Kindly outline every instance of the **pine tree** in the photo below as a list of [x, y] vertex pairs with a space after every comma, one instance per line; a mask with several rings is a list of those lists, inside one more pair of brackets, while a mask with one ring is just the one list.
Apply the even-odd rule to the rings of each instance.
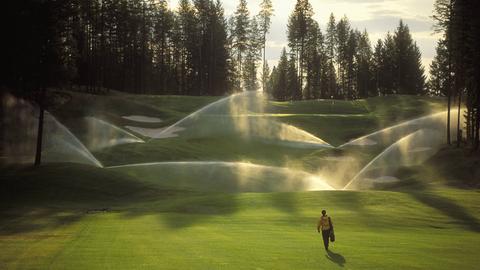
[[448, 54], [445, 40], [443, 39], [438, 41], [436, 49], [436, 54], [430, 65], [430, 76], [428, 84], [430, 92], [430, 94], [437, 96], [447, 96], [449, 91], [448, 78], [449, 74], [448, 65]]
[[180, 52], [179, 63], [179, 92], [185, 94], [193, 94], [194, 92], [192, 81], [194, 80], [194, 66], [193, 59], [196, 49], [196, 25], [194, 8], [189, 0], [180, 0], [177, 12], [177, 18], [179, 41]]
[[264, 87], [266, 87], [262, 90], [266, 93], [271, 93], [271, 87], [268, 85], [270, 80], [270, 73], [271, 75], [269, 64], [268, 66], [268, 62], [266, 62], [262, 71], [261, 76], [261, 82]]
[[336, 27], [337, 31], [336, 37], [337, 37], [336, 41], [337, 45], [337, 54], [336, 59], [338, 75], [338, 79], [340, 86], [340, 95], [344, 97], [347, 95], [347, 73], [348, 51], [348, 46], [350, 30], [350, 24], [347, 17], [345, 16], [338, 22]]
[[378, 40], [374, 48], [373, 59], [373, 67], [375, 90], [373, 94], [372, 92], [372, 96], [381, 95], [379, 94], [385, 95], [385, 92], [383, 86], [383, 77], [382, 75], [384, 70], [385, 70], [383, 54], [384, 49], [383, 48], [383, 43], [381, 39], [378, 39]]
[[[168, 8], [168, 4], [165, 0], [161, 0], [158, 4], [158, 8], [156, 12], [156, 20], [155, 25], [154, 40], [156, 45], [155, 52], [155, 57], [157, 60], [157, 64], [155, 68], [160, 79], [159, 84], [161, 92], [168, 93], [169, 89], [169, 80], [171, 76], [170, 61], [172, 57], [171, 56], [170, 46], [169, 42], [172, 37], [173, 24], [174, 20], [173, 14]], [[200, 89], [201, 92], [204, 89]]]
[[433, 25], [436, 33], [443, 32], [446, 43], [447, 52], [448, 56], [447, 59], [448, 65], [447, 65], [449, 72], [447, 79], [446, 77], [448, 90], [447, 93], [447, 130], [446, 128], [447, 136], [447, 144], [451, 145], [451, 134], [450, 130], [451, 122], [451, 107], [453, 91], [452, 87], [453, 83], [453, 79], [452, 77], [453, 71], [452, 46], [452, 41], [453, 39], [452, 34], [451, 19], [453, 11], [453, 0], [435, 0], [434, 7], [434, 12], [433, 16], [432, 16], [436, 23]]
[[246, 53], [244, 66], [243, 73], [243, 78], [245, 90], [250, 91], [256, 91], [259, 87], [257, 79], [257, 61], [260, 60], [261, 54], [261, 50], [262, 40], [258, 37], [262, 35], [258, 26], [257, 21], [254, 16], [250, 22], [250, 28], [248, 34], [248, 45]]
[[[271, 18], [274, 10], [272, 5], [271, 0], [262, 0], [260, 7], [260, 11], [257, 17], [258, 17], [259, 29], [261, 33], [261, 41], [263, 53], [262, 52], [263, 59], [262, 70], [262, 74], [268, 74], [266, 59], [266, 36], [269, 31], [271, 23]], [[262, 80], [262, 90], [265, 91], [265, 86], [266, 80]], [[262, 75], [263, 77], [266, 75]]]
[[291, 15], [290, 15], [287, 27], [287, 33], [289, 44], [289, 46], [294, 54], [292, 55], [298, 74], [297, 76], [299, 80], [298, 84], [300, 87], [300, 92], [303, 87], [304, 67], [305, 62], [306, 58], [305, 54], [305, 50], [309, 28], [311, 28], [313, 23], [313, 9], [308, 0], [297, 0], [295, 7]]
[[275, 99], [280, 100], [284, 100], [289, 99], [291, 95], [287, 92], [288, 84], [288, 69], [289, 65], [287, 57], [286, 49], [283, 48], [279, 61], [278, 66], [274, 70], [271, 77], [272, 79], [272, 94]]
[[323, 42], [323, 36], [318, 25], [315, 21], [312, 21], [311, 25], [308, 30], [306, 37], [305, 47], [304, 52], [305, 56], [305, 60], [304, 64], [306, 72], [305, 71], [306, 82], [303, 95], [304, 99], [318, 98], [320, 95], [321, 89], [320, 91], [321, 72], [322, 68], [321, 66], [320, 55], [322, 50]]
[[209, 74], [209, 95], [222, 95], [228, 92], [229, 88], [229, 59], [227, 29], [226, 20], [224, 14], [224, 10], [220, 0], [217, 0], [213, 6], [210, 18], [210, 40], [209, 44], [211, 44], [209, 57], [210, 61], [208, 62], [209, 66], [208, 70]]
[[403, 94], [422, 94], [424, 90], [425, 80], [423, 73], [423, 68], [421, 62], [421, 53], [411, 37], [408, 26], [404, 24], [401, 19], [399, 25], [394, 34], [393, 39], [395, 47], [394, 55], [395, 61], [395, 85], [396, 93]]
[[325, 48], [326, 56], [328, 60], [328, 64], [326, 73], [328, 82], [327, 81], [328, 88], [327, 92], [330, 97], [335, 97], [339, 95], [336, 92], [337, 88], [336, 73], [334, 66], [335, 66], [335, 61], [337, 45], [337, 38], [336, 33], [337, 35], [336, 27], [335, 18], [332, 12], [330, 15], [329, 21], [327, 25], [325, 41]]
[[382, 73], [380, 73], [382, 83], [381, 88], [384, 95], [393, 94], [398, 94], [397, 91], [396, 85], [398, 85], [397, 78], [395, 71], [396, 64], [395, 59], [395, 50], [396, 50], [394, 41], [392, 35], [388, 33], [383, 43], [382, 52], [381, 56], [383, 65]]
[[272, 69], [271, 73], [267, 76], [263, 76], [263, 78], [266, 78], [266, 84], [265, 82], [266, 88], [266, 92], [270, 98], [275, 99], [279, 99], [274, 95], [275, 93], [275, 84], [277, 80], [278, 76], [278, 73], [275, 65]]
[[365, 98], [369, 96], [372, 88], [373, 88], [372, 83], [374, 80], [372, 72], [372, 53], [371, 46], [368, 35], [367, 30], [363, 30], [365, 31], [359, 36], [358, 41], [358, 48], [356, 56], [357, 68], [357, 82], [358, 96], [361, 98]]
[[[233, 47], [236, 51], [237, 57], [238, 75], [241, 79], [243, 72], [243, 58], [248, 48], [248, 43], [249, 21], [249, 12], [246, 0], [240, 0], [239, 4], [234, 14], [233, 43]], [[240, 86], [242, 86], [242, 83], [240, 79]]]
[[298, 75], [298, 70], [296, 66], [297, 62], [296, 57], [292, 54], [291, 53], [287, 66], [287, 95], [290, 99], [297, 100], [301, 100], [302, 98], [302, 89], [300, 83], [300, 81]]
[[348, 38], [345, 62], [346, 85], [346, 99], [353, 99], [357, 97], [356, 89], [357, 69], [357, 64], [355, 61], [355, 57], [358, 45], [358, 38], [359, 34], [355, 31], [351, 30], [349, 34]]

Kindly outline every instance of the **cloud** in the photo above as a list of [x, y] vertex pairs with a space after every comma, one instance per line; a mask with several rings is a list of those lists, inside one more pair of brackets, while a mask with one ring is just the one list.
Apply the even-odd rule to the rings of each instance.
[[425, 20], [414, 18], [403, 18], [399, 16], [385, 15], [377, 15], [376, 17], [366, 20], [361, 20], [351, 21], [352, 26], [357, 28], [362, 29], [366, 28], [368, 32], [386, 32], [388, 31], [393, 32], [398, 26], [401, 19], [409, 28], [411, 32], [419, 32], [432, 31], [432, 22], [429, 20]]

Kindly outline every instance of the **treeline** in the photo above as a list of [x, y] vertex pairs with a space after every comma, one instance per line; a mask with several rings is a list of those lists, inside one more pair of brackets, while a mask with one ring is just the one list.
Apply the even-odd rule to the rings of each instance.
[[332, 13], [324, 34], [318, 24], [313, 18], [313, 10], [308, 0], [298, 0], [294, 10], [289, 19], [287, 30], [289, 45], [288, 51], [284, 48], [277, 66], [273, 68], [266, 90], [277, 100], [330, 98], [345, 99], [351, 99], [390, 94], [425, 94], [425, 82], [424, 69], [421, 63], [421, 55], [418, 47], [411, 37], [408, 26], [401, 21], [393, 34], [387, 33], [384, 40], [379, 39], [372, 50], [366, 29], [362, 32], [352, 28], [346, 15], [337, 22]]
[[[451, 121], [457, 130], [456, 145], [461, 146], [465, 134], [467, 144], [477, 150], [479, 149], [480, 139], [480, 37], [480, 9], [476, 0], [436, 0], [434, 6], [434, 13], [433, 17], [436, 21], [436, 31], [442, 34], [442, 38], [438, 43], [436, 51], [437, 53], [430, 67], [430, 74], [429, 87], [431, 94], [446, 96], [448, 100], [448, 114], [447, 135], [448, 144], [451, 144], [450, 131]], [[450, 112], [455, 102], [458, 114], [457, 119], [451, 119]], [[466, 107], [466, 111], [462, 118], [462, 107]], [[467, 127], [462, 135], [462, 126]]]
[[170, 9], [166, 0], [23, 0], [6, 2], [2, 14], [2, 26], [4, 35], [10, 38], [2, 46], [2, 66], [0, 84], [16, 89], [38, 88], [44, 86], [79, 87], [93, 93], [108, 89], [140, 93], [200, 95], [220, 95], [235, 91], [258, 89], [257, 71], [263, 50], [264, 57], [266, 39], [273, 8], [270, 0], [262, 0], [259, 14], [250, 17], [246, 0], [240, 0], [237, 10], [229, 20], [225, 18], [223, 6], [219, 0], [180, 0], [176, 10]]
[[97, 92], [105, 88], [140, 93], [206, 95], [220, 95], [231, 90], [233, 83], [232, 77], [233, 69], [232, 46], [222, 5], [219, 1], [205, 0], [181, 0], [178, 9], [174, 11], [170, 10], [166, 0], [42, 0], [8, 1], [2, 13], [2, 25], [4, 37], [8, 37], [8, 42], [2, 42], [2, 66], [0, 83], [14, 89], [37, 88], [41, 85], [52, 86], [79, 86], [90, 92]]
[[420, 94], [424, 92], [424, 78], [420, 60], [420, 52], [412, 39], [407, 26], [401, 22], [394, 34], [378, 41], [373, 50], [366, 31], [362, 32], [352, 28], [346, 16], [337, 22], [332, 15], [324, 35], [313, 18], [313, 10], [308, 0], [298, 0], [287, 25], [289, 48], [280, 58], [279, 64], [271, 72], [265, 60], [266, 36], [269, 30], [273, 8], [270, 0], [262, 0], [259, 14], [250, 15], [246, 0], [240, 0], [234, 15], [226, 19], [220, 0], [181, 0], [175, 11], [169, 8], [166, 0], [24, 0], [6, 2], [2, 14], [2, 28], [5, 37], [10, 37], [1, 44], [2, 64], [0, 74], [0, 84], [15, 89], [35, 89], [48, 87], [79, 88], [94, 93], [109, 89], [138, 93], [198, 95], [219, 95], [238, 91], [264, 89], [277, 99], [343, 98], [350, 99], [386, 94]]

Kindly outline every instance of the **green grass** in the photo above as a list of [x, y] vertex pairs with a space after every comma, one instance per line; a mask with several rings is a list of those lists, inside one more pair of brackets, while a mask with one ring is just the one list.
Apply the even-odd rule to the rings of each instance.
[[[223, 173], [211, 184], [202, 180], [207, 170], [192, 175], [152, 169], [148, 177], [132, 170], [104, 169], [72, 164], [48, 164], [37, 168], [21, 166], [0, 167], [0, 269], [474, 269], [479, 265], [478, 250], [480, 243], [480, 159], [460, 149], [445, 148], [420, 167], [401, 168], [395, 176], [403, 181], [389, 186], [382, 186], [384, 190], [250, 193], [238, 193], [234, 185], [239, 175]], [[342, 164], [324, 157], [354, 156], [360, 160], [359, 167], [372, 158], [380, 149], [329, 149], [297, 148], [257, 139], [231, 135], [181, 137], [150, 141], [144, 144], [125, 144], [93, 153], [106, 165], [164, 161], [239, 161], [315, 172], [323, 167], [332, 170]], [[328, 101], [269, 102], [266, 109], [275, 119], [304, 129], [336, 145], [386, 126], [441, 110], [444, 100], [409, 96], [389, 96], [356, 101]], [[141, 96], [129, 95], [92, 96], [75, 94], [73, 100], [55, 112], [62, 121], [75, 130], [75, 117], [93, 114], [121, 126], [132, 124], [123, 115], [143, 115], [161, 118], [166, 121], [159, 124], [141, 124], [145, 127], [167, 126], [220, 97]], [[334, 223], [337, 239], [329, 255], [323, 249], [321, 237], [316, 231], [316, 221], [322, 209], [327, 209]], [[233, 183], [226, 192], [210, 192], [221, 189], [222, 181]], [[267, 175], [261, 179], [267, 182], [278, 176]], [[351, 167], [349, 174], [356, 174], [356, 168]]]
[[[397, 192], [386, 191], [340, 192], [252, 193], [229, 194], [189, 192], [165, 188], [159, 183], [146, 182], [110, 171], [75, 165], [49, 165], [38, 169], [18, 168], [4, 169], [2, 176], [0, 238], [0, 266], [5, 269], [271, 269], [354, 269], [471, 269], [478, 264], [478, 246], [480, 242], [480, 198], [478, 191], [446, 188]], [[318, 215], [324, 207], [330, 212], [336, 229], [337, 241], [332, 248], [333, 253], [327, 257], [315, 228]], [[94, 211], [105, 208], [109, 211]]]

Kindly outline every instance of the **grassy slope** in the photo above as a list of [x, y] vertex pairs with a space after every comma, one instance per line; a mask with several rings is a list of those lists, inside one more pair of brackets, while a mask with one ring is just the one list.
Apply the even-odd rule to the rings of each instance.
[[[334, 145], [338, 145], [358, 137], [405, 120], [425, 115], [432, 111], [438, 111], [444, 103], [442, 99], [411, 96], [388, 96], [355, 101], [333, 101], [328, 100], [285, 102], [269, 102], [265, 112], [278, 115], [275, 119], [298, 127], [314, 134]], [[316, 171], [319, 157], [324, 154], [324, 150], [306, 149], [296, 150], [292, 147], [280, 146], [256, 140], [250, 141], [230, 136], [214, 136], [191, 139], [175, 138], [171, 139], [153, 140], [147, 144], [139, 145], [122, 145], [94, 153], [106, 165], [160, 161], [181, 160], [205, 160], [246, 161], [260, 164], [281, 166], [286, 164], [297, 163], [292, 165], [311, 171]], [[136, 96], [130, 98], [139, 103], [147, 103], [159, 109], [173, 110], [174, 101], [184, 98], [174, 96], [159, 98]], [[209, 97], [186, 97], [177, 110], [177, 117], [169, 118], [171, 122], [186, 114], [190, 111], [213, 99]], [[126, 114], [142, 114], [128, 107], [119, 105]], [[112, 121], [121, 125], [126, 123], [122, 119], [121, 122]], [[116, 101], [109, 101], [112, 105]]]
[[[478, 264], [477, 248], [480, 243], [480, 197], [478, 192], [448, 188], [398, 192], [376, 191], [352, 192], [246, 193], [241, 194], [199, 193], [165, 189], [159, 184], [148, 183], [109, 171], [74, 165], [50, 165], [39, 169], [19, 168], [5, 169], [1, 179], [4, 187], [0, 192], [0, 269], [90, 269], [335, 269], [344, 267], [350, 269], [469, 269]], [[316, 219], [322, 207], [329, 210], [336, 226], [337, 241], [332, 247], [333, 252], [328, 258], [323, 250], [320, 237], [315, 231]], [[107, 212], [89, 210], [108, 208]]]
[[[82, 136], [82, 130], [75, 118], [85, 116], [95, 116], [120, 126], [130, 125], [155, 128], [167, 126], [172, 124], [192, 112], [208, 104], [217, 100], [222, 97], [204, 96], [172, 96], [168, 95], [164, 96], [142, 95], [116, 94], [103, 96], [74, 93], [70, 93], [72, 97], [71, 101], [65, 104], [53, 112], [66, 126], [73, 130], [75, 134]], [[160, 123], [141, 123], [121, 118], [128, 115], [140, 115], [159, 118], [163, 121]]]
[[387, 96], [351, 101], [339, 101], [321, 100], [289, 102], [270, 102], [267, 111], [282, 114], [292, 114], [287, 116], [278, 117], [278, 120], [288, 123], [303, 129], [325, 140], [333, 145], [339, 145], [353, 139], [385, 127], [391, 126], [399, 122], [425, 115], [435, 111], [443, 110], [444, 106], [444, 100], [440, 98], [421, 97], [413, 96]]

